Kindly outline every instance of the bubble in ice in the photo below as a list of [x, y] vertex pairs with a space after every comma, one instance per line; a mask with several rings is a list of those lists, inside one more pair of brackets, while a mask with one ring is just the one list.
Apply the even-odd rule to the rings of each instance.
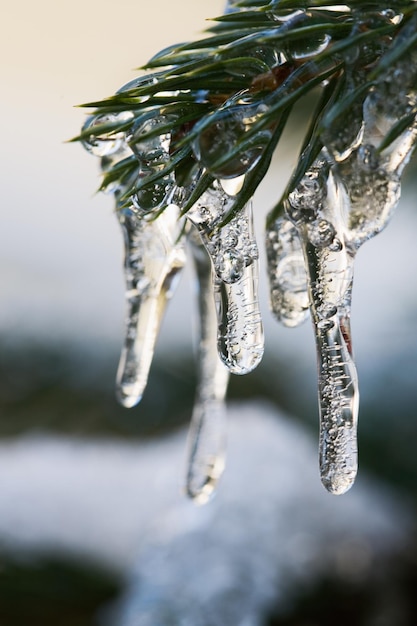
[[358, 148], [357, 157], [358, 164], [360, 168], [367, 172], [371, 172], [376, 170], [379, 165], [379, 158], [374, 146], [371, 144], [362, 143]]
[[207, 239], [207, 248], [213, 259], [213, 267], [216, 274], [221, 280], [227, 283], [233, 283], [240, 279], [244, 272], [245, 268], [258, 259], [258, 249], [254, 235], [253, 226], [252, 210], [248, 205], [240, 211], [225, 225], [222, 228], [214, 230]]
[[243, 255], [237, 250], [233, 248], [226, 248], [221, 250], [215, 264], [216, 266], [216, 272], [219, 278], [226, 283], [233, 283], [241, 278], [245, 267], [245, 260]]
[[231, 208], [233, 203], [233, 199], [230, 195], [226, 193], [220, 181], [214, 181], [212, 185], [202, 194], [194, 205], [187, 212], [186, 216], [197, 228], [200, 233], [206, 233], [205, 246], [207, 242], [207, 238], [213, 235], [215, 231], [215, 227], [221, 222]]
[[204, 244], [211, 258], [214, 271], [219, 279], [228, 283], [232, 283], [240, 279], [246, 266], [250, 265], [258, 256], [258, 250], [254, 234], [252, 212], [248, 205], [241, 210], [220, 228], [221, 221], [227, 216], [233, 205], [233, 198], [227, 195], [220, 183], [216, 181], [200, 198], [188, 212], [186, 216], [197, 228], [201, 235]]
[[[254, 236], [252, 208], [250, 202], [218, 233], [216, 257], [212, 257], [215, 276], [215, 297], [218, 319], [218, 349], [221, 359], [231, 372], [237, 374], [244, 374], [253, 370], [261, 361], [264, 349], [264, 339], [258, 294], [258, 250]], [[223, 265], [219, 263], [219, 259], [229, 254], [230, 248], [227, 243], [229, 236], [238, 238], [234, 249], [244, 260], [244, 264], [239, 259], [239, 273], [235, 272], [234, 267], [224, 276]]]
[[313, 222], [307, 223], [307, 234], [310, 241], [314, 246], [319, 247], [327, 247], [331, 245], [334, 241], [336, 235], [336, 231], [332, 223], [327, 220], [323, 219], [318, 219]]
[[82, 128], [82, 132], [85, 136], [89, 130], [91, 132], [90, 136], [82, 140], [82, 144], [86, 150], [95, 156], [104, 157], [115, 154], [125, 147], [125, 131], [117, 131], [117, 127], [126, 123], [133, 119], [133, 113], [127, 111], [115, 114], [104, 114], [89, 116]]
[[327, 192], [326, 181], [322, 173], [321, 165], [312, 168], [306, 173], [296, 188], [292, 190], [288, 196], [288, 200], [285, 204], [285, 209], [288, 216], [295, 225], [315, 221], [322, 206], [325, 200]]

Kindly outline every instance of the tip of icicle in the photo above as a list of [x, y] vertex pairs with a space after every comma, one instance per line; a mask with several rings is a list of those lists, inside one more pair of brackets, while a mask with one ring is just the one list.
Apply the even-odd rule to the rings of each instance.
[[216, 491], [214, 487], [207, 489], [205, 488], [206, 486], [201, 489], [197, 490], [192, 489], [187, 485], [185, 490], [187, 495], [195, 505], [200, 506], [207, 504], [213, 497], [215, 495]]
[[116, 389], [116, 396], [117, 400], [123, 407], [128, 408], [132, 408], [137, 405], [140, 401], [143, 395], [135, 395], [127, 394], [121, 389]]
[[333, 477], [324, 476], [320, 479], [324, 487], [330, 494], [335, 495], [342, 495], [349, 491], [353, 485], [355, 481], [355, 476], [337, 475], [339, 476], [331, 476]]
[[204, 505], [212, 499], [216, 493], [219, 476], [206, 475], [201, 481], [193, 480], [188, 476], [185, 487], [185, 494], [197, 505]]

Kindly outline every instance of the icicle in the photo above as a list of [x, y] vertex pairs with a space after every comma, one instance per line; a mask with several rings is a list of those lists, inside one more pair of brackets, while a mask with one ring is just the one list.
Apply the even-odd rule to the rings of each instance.
[[[357, 250], [363, 243], [383, 230], [389, 222], [399, 202], [401, 190], [401, 174], [411, 155], [417, 134], [417, 128], [415, 124], [407, 129], [384, 151], [380, 152], [377, 147], [383, 138], [380, 128], [385, 129], [389, 122], [387, 118], [371, 116], [367, 101], [365, 107], [366, 114], [363, 141], [360, 147], [345, 161], [339, 164], [338, 172], [348, 192], [350, 201], [348, 224], [349, 230], [348, 236], [350, 248]], [[371, 98], [375, 100], [374, 93]]]
[[[126, 209], [120, 199], [128, 187], [116, 180], [105, 190], [114, 194], [116, 201], [116, 214], [122, 229], [125, 249], [124, 272], [125, 276], [127, 305], [125, 337], [116, 378], [116, 395], [121, 404], [128, 408], [132, 407], [140, 401], [147, 382], [157, 337], [166, 306], [174, 291], [179, 273], [185, 263], [184, 244], [178, 240], [182, 227], [178, 208], [173, 205], [167, 206], [155, 220], [154, 214], [155, 202], [144, 194], [135, 196], [135, 206]], [[124, 133], [120, 132], [115, 136], [100, 135], [91, 139], [89, 150], [101, 158], [101, 168], [105, 172], [119, 161], [132, 153]], [[141, 168], [146, 159], [150, 173], [163, 162], [166, 151], [166, 138], [156, 137], [146, 144], [142, 142], [140, 146], [137, 134], [134, 146]], [[121, 116], [107, 115], [91, 119], [88, 124], [107, 124], [125, 120]], [[139, 135], [149, 129], [140, 128]], [[131, 113], [126, 118], [131, 119]]]
[[179, 273], [185, 263], [185, 255], [183, 243], [177, 241], [182, 226], [178, 219], [179, 213], [177, 207], [170, 205], [155, 220], [140, 219], [132, 209], [121, 209], [117, 212], [123, 232], [125, 244], [125, 270], [127, 309], [125, 339], [117, 374], [116, 391], [119, 400], [125, 407], [132, 407], [140, 401], [146, 385], [159, 329], [166, 306], [174, 291]]
[[[144, 186], [132, 195], [130, 209], [117, 205], [116, 212], [122, 229], [125, 246], [125, 272], [127, 307], [125, 338], [116, 379], [116, 393], [119, 400], [125, 407], [132, 407], [140, 401], [146, 385], [158, 334], [166, 306], [174, 291], [180, 271], [185, 263], [184, 245], [180, 238], [183, 222], [179, 217], [179, 209], [168, 201], [173, 192], [174, 184], [171, 176], [166, 176], [161, 183]], [[163, 168], [169, 157], [170, 134], [166, 133], [148, 138], [147, 134], [168, 121], [166, 117], [158, 115], [143, 123], [134, 125], [127, 139], [128, 145], [137, 158], [139, 167], [139, 182], [146, 182], [146, 178]], [[117, 199], [126, 189], [119, 189], [115, 194]], [[157, 209], [162, 209], [158, 216]]]
[[270, 300], [271, 310], [279, 321], [288, 327], [294, 327], [299, 325], [307, 319], [309, 311], [309, 304], [307, 278], [302, 247], [297, 230], [289, 219], [282, 217], [277, 220], [267, 232], [266, 237], [266, 247], [270, 288]]
[[290, 196], [286, 207], [290, 217], [297, 228], [303, 246], [306, 266], [309, 276], [309, 295], [317, 348], [319, 405], [320, 409], [320, 469], [322, 482], [331, 493], [342, 494], [353, 485], [357, 470], [357, 446], [356, 437], [359, 396], [356, 370], [352, 355], [352, 344], [350, 330], [350, 311], [353, 274], [353, 257], [344, 244], [344, 226], [343, 218], [346, 213], [346, 196], [344, 190], [329, 170], [328, 164], [323, 160], [318, 160]]
[[264, 348], [264, 337], [257, 293], [258, 281], [257, 264], [252, 264], [244, 269], [243, 276], [236, 283], [228, 284], [217, 279], [215, 283], [215, 299], [217, 307], [219, 329], [218, 338], [218, 349], [221, 359], [232, 373], [241, 375], [248, 373], [257, 367], [262, 359]]
[[[346, 240], [353, 254], [363, 243], [383, 230], [390, 220], [400, 198], [400, 180], [402, 172], [411, 155], [417, 134], [417, 127], [415, 117], [417, 102], [416, 82], [417, 76], [417, 53], [411, 50], [406, 64], [402, 60], [393, 63], [362, 102], [358, 101], [352, 109], [356, 120], [361, 120], [360, 132], [356, 135], [356, 140], [346, 150], [345, 133], [340, 129], [353, 127], [346, 119], [338, 120], [327, 128], [323, 136], [327, 149], [336, 162], [335, 170], [346, 188], [350, 203], [348, 211]], [[399, 120], [409, 118], [409, 126], [384, 149], [379, 149]], [[417, 23], [415, 15], [396, 38], [395, 45], [400, 46], [407, 37], [414, 35]], [[403, 16], [390, 9], [377, 14], [387, 22], [400, 23]], [[345, 149], [341, 151], [337, 146], [345, 142]], [[352, 82], [356, 74], [352, 73]]]
[[383, 163], [382, 159], [377, 155], [373, 146], [369, 144], [364, 144], [339, 168], [341, 178], [348, 192], [350, 203], [348, 222], [348, 242], [352, 250], [358, 250], [362, 244], [383, 230], [391, 218], [400, 198], [400, 177], [394, 172], [389, 173]]
[[258, 284], [258, 252], [253, 232], [253, 223], [250, 203], [221, 228], [216, 228], [232, 204], [232, 199], [224, 191], [219, 183], [215, 183], [199, 200], [187, 214], [188, 219], [196, 226], [212, 261], [214, 273], [214, 287], [218, 321], [218, 349], [220, 357], [233, 374], [244, 374], [250, 372], [257, 366], [262, 358], [264, 339], [257, 292]]
[[199, 503], [204, 503], [210, 498], [224, 469], [226, 440], [226, 413], [225, 398], [229, 376], [228, 371], [219, 358], [216, 345], [217, 333], [217, 319], [213, 296], [212, 279], [212, 266], [208, 255], [196, 230], [193, 229], [189, 239], [198, 281], [198, 299], [200, 320], [198, 354], [198, 383], [189, 436], [189, 455], [187, 472], [186, 489], [189, 496]]
[[321, 478], [327, 489], [333, 493], [344, 493], [353, 483], [357, 470], [357, 452], [356, 433], [359, 396], [356, 370], [353, 360], [350, 327], [350, 312], [354, 257], [360, 246], [383, 229], [389, 221], [400, 197], [400, 176], [413, 148], [417, 131], [415, 123], [410, 125], [390, 146], [380, 151], [379, 146], [398, 119], [410, 111], [410, 95], [402, 94], [395, 107], [385, 95], [389, 86], [386, 81], [376, 87], [364, 103], [364, 120], [357, 130], [345, 136], [340, 133], [340, 125], [326, 130], [324, 137], [327, 148], [335, 161], [331, 171], [325, 150], [288, 199], [287, 210], [303, 242], [305, 260], [308, 271], [312, 318], [315, 329], [319, 371], [320, 424], [320, 460]]

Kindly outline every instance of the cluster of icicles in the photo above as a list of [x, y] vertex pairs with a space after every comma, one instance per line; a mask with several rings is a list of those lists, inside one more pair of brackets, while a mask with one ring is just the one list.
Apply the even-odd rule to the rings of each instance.
[[[195, 154], [202, 165], [189, 187], [178, 187], [173, 174], [142, 188], [131, 196], [128, 208], [120, 200], [127, 188], [117, 183], [107, 188], [116, 197], [116, 214], [124, 236], [127, 310], [125, 339], [117, 375], [117, 397], [125, 407], [132, 407], [140, 401], [145, 388], [162, 317], [186, 260], [186, 247], [192, 257], [199, 288], [198, 304], [200, 321], [198, 357], [199, 377], [190, 435], [186, 492], [197, 501], [204, 502], [210, 497], [223, 470], [225, 450], [225, 398], [229, 374], [244, 374], [253, 370], [262, 359], [264, 339], [258, 300], [258, 250], [254, 236], [250, 202], [224, 226], [220, 227], [241, 187], [244, 176], [218, 178], [185, 215], [180, 212], [204, 169], [204, 154]], [[354, 258], [359, 247], [385, 227], [399, 200], [401, 174], [416, 141], [417, 129], [411, 125], [384, 151], [377, 148], [404, 108], [411, 111], [415, 104], [407, 94], [397, 92], [389, 98], [390, 81], [386, 80], [366, 97], [356, 129], [328, 128], [324, 147], [312, 166], [284, 201], [282, 214], [276, 219], [268, 218], [266, 244], [273, 314], [286, 326], [293, 327], [303, 322], [310, 311], [317, 347], [320, 424], [320, 471], [323, 484], [331, 493], [342, 494], [352, 486], [357, 470], [357, 419], [359, 399], [357, 375], [352, 353], [350, 314]], [[103, 172], [133, 153], [137, 158], [140, 181], [158, 172], [169, 160], [170, 135], [166, 116], [157, 114], [144, 123], [132, 126], [127, 135], [122, 132], [92, 137], [83, 143], [89, 152], [100, 157]], [[134, 118], [131, 112], [96, 115], [87, 120], [84, 131], [93, 125]], [[159, 136], [145, 137], [159, 125], [165, 129]], [[252, 167], [257, 159], [247, 158], [247, 168]]]

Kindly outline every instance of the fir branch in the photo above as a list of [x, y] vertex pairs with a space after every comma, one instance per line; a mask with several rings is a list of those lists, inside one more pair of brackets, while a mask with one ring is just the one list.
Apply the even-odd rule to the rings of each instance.
[[[184, 181], [199, 159], [195, 152], [196, 141], [209, 129], [223, 119], [258, 105], [259, 111], [245, 127], [243, 136], [238, 138], [211, 164], [200, 162], [200, 170], [209, 167], [202, 184], [195, 185], [184, 207], [185, 212], [206, 188], [207, 181], [254, 147], [263, 153], [233, 204], [239, 208], [256, 189], [269, 167], [272, 146], [277, 144], [286, 121], [294, 105], [309, 92], [319, 86], [328, 94], [330, 84], [333, 95], [324, 97], [325, 103], [316, 113], [297, 168], [287, 191], [297, 183], [321, 145], [323, 132], [353, 106], [363, 101], [373, 88], [393, 66], [404, 62], [417, 47], [416, 20], [417, 3], [412, 1], [382, 2], [351, 0], [345, 5], [318, 0], [307, 1], [293, 0], [241, 0], [234, 3], [236, 9], [213, 19], [206, 37], [197, 41], [170, 46], [155, 55], [144, 67], [147, 71], [158, 70], [134, 80], [109, 98], [82, 106], [94, 109], [95, 124], [85, 128], [73, 141], [87, 142], [102, 137], [111, 138], [122, 132], [129, 136], [133, 128], [157, 116], [168, 116], [166, 123], [145, 131], [142, 137], [144, 141], [165, 133], [171, 133], [172, 146], [168, 163], [148, 178], [130, 183], [124, 192], [125, 199], [148, 184], [157, 183], [173, 172], [178, 183]], [[125, 159], [104, 173], [102, 188], [118, 180], [133, 181], [133, 160]], [[416, 120], [414, 112], [407, 111], [393, 126], [378, 148], [382, 151]], [[342, 88], [349, 73], [360, 75], [359, 84]], [[132, 119], [119, 121], [117, 115], [130, 111]], [[106, 119], [113, 114], [117, 119]], [[271, 131], [276, 140], [270, 140]]]

